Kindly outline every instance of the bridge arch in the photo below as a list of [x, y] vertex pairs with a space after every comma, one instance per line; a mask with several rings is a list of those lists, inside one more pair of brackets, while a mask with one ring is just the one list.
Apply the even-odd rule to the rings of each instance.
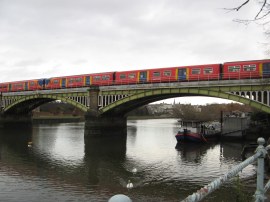
[[265, 112], [270, 113], [270, 107], [264, 104], [257, 101], [251, 100], [251, 99], [225, 92], [208, 89], [190, 88], [159, 88], [161, 89], [145, 90], [144, 92], [140, 92], [127, 97], [110, 104], [101, 109], [100, 108], [100, 113], [105, 115], [110, 113], [117, 114], [124, 114], [136, 108], [144, 105], [153, 102], [165, 99], [178, 97], [191, 96], [203, 96], [221, 98], [230, 100], [246, 104], [250, 106]]
[[71, 99], [66, 98], [61, 96], [54, 95], [50, 95], [36, 94], [37, 95], [24, 96], [20, 98], [3, 108], [3, 112], [6, 113], [12, 112], [17, 113], [27, 113], [31, 111], [37, 107], [43, 104], [56, 100], [60, 100], [64, 102], [68, 103], [76, 107], [85, 112], [87, 111], [87, 110], [86, 106], [82, 105], [82, 104]]

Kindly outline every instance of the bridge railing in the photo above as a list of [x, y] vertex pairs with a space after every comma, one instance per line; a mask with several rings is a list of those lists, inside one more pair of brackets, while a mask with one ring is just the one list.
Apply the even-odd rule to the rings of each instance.
[[256, 202], [263, 202], [267, 199], [265, 195], [270, 186], [270, 180], [269, 180], [264, 187], [264, 159], [267, 154], [267, 152], [270, 148], [270, 144], [266, 147], [263, 146], [265, 142], [264, 138], [258, 138], [258, 142], [259, 146], [257, 147], [256, 152], [255, 154], [236, 166], [227, 173], [223, 175], [223, 176], [216, 179], [207, 185], [198, 190], [197, 191], [197, 192], [190, 195], [181, 202], [195, 202], [200, 201], [210, 194], [211, 193], [216, 190], [223, 184], [230, 179], [240, 172], [246, 167], [250, 164], [257, 160], [257, 185], [256, 190], [254, 195], [255, 199]]

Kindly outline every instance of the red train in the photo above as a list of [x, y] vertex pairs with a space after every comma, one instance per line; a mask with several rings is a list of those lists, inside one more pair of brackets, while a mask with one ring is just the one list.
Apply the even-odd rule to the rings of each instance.
[[73, 88], [86, 87], [92, 85], [98, 85], [102, 86], [109, 85], [123, 85], [141, 83], [150, 83], [173, 82], [198, 81], [199, 80], [221, 80], [240, 79], [263, 78], [270, 77], [270, 59], [265, 60], [242, 61], [238, 62], [227, 62], [223, 64], [213, 64], [189, 66], [184, 66], [154, 69], [136, 70], [117, 72], [110, 72], [89, 74], [70, 76], [47, 78], [49, 79], [39, 79], [23, 81], [0, 83], [0, 92], [32, 91], [37, 90], [57, 89], [66, 88]]

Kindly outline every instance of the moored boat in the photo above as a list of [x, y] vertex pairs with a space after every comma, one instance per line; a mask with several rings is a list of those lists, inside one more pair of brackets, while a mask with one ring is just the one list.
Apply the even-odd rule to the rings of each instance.
[[176, 135], [175, 135], [177, 142], [192, 142], [201, 143], [205, 143], [209, 141], [215, 141], [219, 139], [221, 134], [219, 130], [215, 130], [203, 127], [201, 127], [201, 130], [197, 129], [197, 132], [192, 132], [191, 130], [185, 129], [180, 129]]

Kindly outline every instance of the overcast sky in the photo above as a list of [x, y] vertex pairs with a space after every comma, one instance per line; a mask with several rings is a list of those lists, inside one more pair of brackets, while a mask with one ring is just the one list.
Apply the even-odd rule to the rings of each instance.
[[223, 9], [235, 7], [241, 4], [242, 0], [211, 0], [197, 1], [175, 0], [36, 0], [0, 0], [0, 82], [9, 81], [88, 73], [164, 67], [211, 63], [222, 63], [228, 61], [248, 60], [268, 58], [265, 52], [265, 46], [266, 38], [263, 33], [263, 27], [253, 24], [246, 26], [232, 21], [236, 18], [249, 18], [254, 17], [259, 7], [255, 4], [250, 4], [238, 12], [229, 12]]

